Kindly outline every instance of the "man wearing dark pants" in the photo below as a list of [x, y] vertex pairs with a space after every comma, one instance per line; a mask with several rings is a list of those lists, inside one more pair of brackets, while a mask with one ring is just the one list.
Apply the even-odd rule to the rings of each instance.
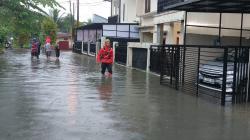
[[113, 57], [113, 50], [110, 45], [110, 41], [108, 40], [106, 40], [104, 45], [102, 49], [99, 52], [97, 58], [97, 62], [101, 62], [101, 70], [102, 68], [101, 73], [104, 75], [107, 68], [109, 73], [107, 74], [110, 76], [112, 75], [112, 71]]
[[101, 70], [102, 68], [101, 72], [104, 76], [106, 69], [108, 70], [109, 74], [112, 74], [112, 64], [110, 64], [102, 63], [101, 66]]

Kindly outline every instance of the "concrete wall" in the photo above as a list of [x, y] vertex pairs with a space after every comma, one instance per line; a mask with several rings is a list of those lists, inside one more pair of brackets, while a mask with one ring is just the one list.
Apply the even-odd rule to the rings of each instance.
[[144, 57], [147, 57], [147, 64], [146, 71], [149, 72], [150, 70], [150, 46], [152, 45], [156, 45], [158, 44], [148, 43], [135, 43], [129, 42], [128, 44], [127, 59], [127, 65], [128, 67], [132, 67], [133, 59], [133, 48], [135, 48], [146, 49], [147, 51], [147, 56]]
[[[136, 23], [136, 21], [138, 21], [136, 14], [136, 1], [134, 0], [121, 0], [121, 12], [120, 19], [121, 23]], [[124, 4], [125, 6], [125, 13], [123, 14], [124, 11]], [[123, 19], [123, 15], [126, 16]]]
[[[136, 15], [138, 16], [142, 16], [146, 14], [145, 11], [145, 0], [136, 0]], [[150, 12], [148, 13], [155, 12], [157, 11], [157, 2], [159, 1], [155, 0], [151, 0], [151, 3]]]
[[120, 9], [119, 8], [120, 4], [120, 0], [112, 0], [112, 16], [119, 15], [119, 11]]

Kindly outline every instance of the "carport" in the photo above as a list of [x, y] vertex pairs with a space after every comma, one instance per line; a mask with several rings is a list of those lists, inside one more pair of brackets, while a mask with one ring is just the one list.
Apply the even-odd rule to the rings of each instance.
[[[93, 56], [95, 56], [97, 51], [101, 48], [101, 42], [102, 38], [106, 38], [110, 39], [112, 45], [114, 41], [115, 42], [118, 42], [118, 46], [113, 46], [115, 50], [116, 49], [118, 56], [122, 56], [123, 57], [121, 58], [116, 57], [116, 61], [122, 59], [126, 60], [125, 56], [123, 56], [125, 54], [126, 56], [127, 46], [122, 44], [127, 44], [127, 42], [138, 42], [139, 40], [139, 35], [138, 24], [136, 23], [95, 23], [87, 25], [83, 26], [76, 29], [76, 39], [73, 51], [78, 53], [85, 54]], [[120, 47], [119, 45], [120, 42]]]
[[190, 0], [184, 1], [180, 0], [176, 0], [176, 2], [168, 5], [165, 2], [158, 6], [163, 10], [177, 10], [186, 11], [185, 22], [184, 45], [171, 45], [157, 46], [160, 50], [161, 76], [160, 78], [161, 84], [166, 84], [178, 90], [183, 90], [184, 92], [193, 94], [197, 96], [207, 97], [212, 100], [218, 102], [222, 105], [229, 103], [244, 103], [250, 101], [249, 92], [249, 59], [250, 37], [250, 0]]

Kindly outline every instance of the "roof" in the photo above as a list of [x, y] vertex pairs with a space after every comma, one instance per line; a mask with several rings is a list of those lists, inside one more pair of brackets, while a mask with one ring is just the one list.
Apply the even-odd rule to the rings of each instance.
[[57, 38], [64, 38], [71, 37], [71, 34], [67, 33], [59, 32], [57, 34]]
[[78, 29], [81, 30], [100, 30], [98, 29], [102, 30], [103, 29], [103, 25], [140, 25], [137, 23], [94, 23], [86, 25], [76, 28]]
[[80, 30], [89, 29], [96, 29], [94, 30], [98, 29], [102, 29], [103, 23], [94, 23], [86, 25], [85, 25], [78, 28], [76, 29], [82, 29]]
[[94, 23], [108, 23], [108, 19], [105, 18], [99, 15], [95, 14], [93, 14], [92, 21]]
[[186, 0], [188, 1], [180, 2], [170, 5], [164, 7], [163, 10], [178, 10], [192, 12], [216, 12], [235, 13], [250, 13], [250, 0]]

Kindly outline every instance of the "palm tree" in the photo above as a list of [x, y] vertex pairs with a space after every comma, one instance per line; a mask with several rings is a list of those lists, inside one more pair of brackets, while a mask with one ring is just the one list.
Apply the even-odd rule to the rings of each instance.
[[55, 23], [59, 26], [62, 22], [63, 16], [65, 13], [62, 13], [60, 16], [60, 10], [56, 9], [52, 9], [51, 11], [50, 9], [49, 15]]

